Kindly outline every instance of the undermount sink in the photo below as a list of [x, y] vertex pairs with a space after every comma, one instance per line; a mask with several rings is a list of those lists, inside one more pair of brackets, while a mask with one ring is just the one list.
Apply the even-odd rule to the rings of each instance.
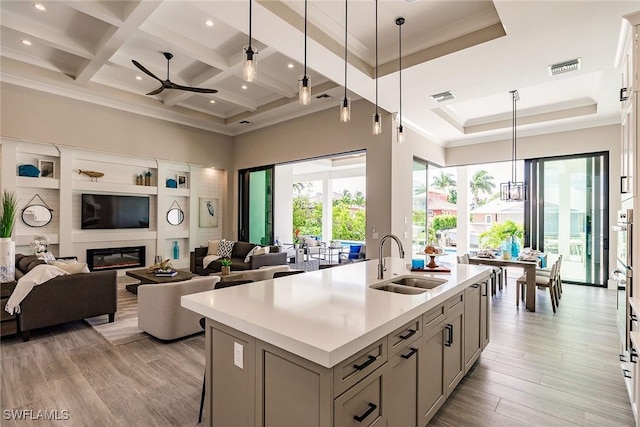
[[424, 293], [429, 289], [433, 289], [446, 283], [449, 280], [427, 277], [405, 276], [404, 277], [400, 277], [381, 283], [369, 286], [373, 289], [381, 290], [383, 291], [410, 295], [414, 295]]
[[429, 278], [419, 277], [404, 277], [390, 282], [393, 284], [412, 287], [417, 288], [428, 289], [432, 289], [441, 285], [448, 281], [444, 279]]
[[384, 291], [389, 292], [412, 295], [419, 294], [426, 292], [426, 289], [422, 289], [418, 288], [399, 285], [391, 283], [372, 285], [370, 288]]

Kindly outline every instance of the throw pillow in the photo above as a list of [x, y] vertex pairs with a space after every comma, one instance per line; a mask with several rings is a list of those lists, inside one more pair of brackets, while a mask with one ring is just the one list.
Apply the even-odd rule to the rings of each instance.
[[254, 246], [254, 248], [252, 248], [246, 256], [244, 260], [244, 263], [249, 263], [252, 255], [256, 254], [256, 250], [257, 252], [260, 248], [260, 246]]
[[51, 264], [65, 271], [70, 274], [86, 273], [90, 272], [86, 263], [72, 262], [53, 261]]
[[235, 244], [235, 241], [221, 240], [218, 248], [217, 255], [223, 258], [231, 258], [232, 253], [234, 244]]
[[222, 241], [218, 240], [209, 240], [208, 243], [208, 250], [207, 255], [217, 255], [220, 242]]
[[252, 254], [254, 255], [269, 254], [270, 252], [270, 247], [266, 246], [267, 247], [258, 247], [258, 249]]

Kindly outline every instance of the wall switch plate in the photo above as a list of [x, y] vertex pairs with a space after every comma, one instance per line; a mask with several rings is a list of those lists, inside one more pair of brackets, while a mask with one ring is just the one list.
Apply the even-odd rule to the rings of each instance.
[[372, 234], [372, 238], [374, 239], [378, 239], [378, 234], [377, 232], [373, 232]]
[[241, 369], [243, 369], [243, 345], [236, 342], [234, 342], [234, 365], [240, 368]]

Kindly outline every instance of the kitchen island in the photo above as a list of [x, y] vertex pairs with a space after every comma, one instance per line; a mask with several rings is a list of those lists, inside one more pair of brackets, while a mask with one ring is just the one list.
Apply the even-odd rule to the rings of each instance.
[[[442, 274], [410, 272], [404, 259], [387, 258], [384, 279], [377, 279], [377, 260], [358, 263], [182, 297], [182, 306], [207, 318], [206, 327], [206, 397], [207, 426], [316, 426], [371, 425], [425, 425], [475, 361], [489, 339], [487, 283], [492, 272], [487, 267], [468, 265], [452, 265], [451, 273]], [[443, 284], [419, 293], [396, 293], [371, 288], [405, 276], [442, 279]]]

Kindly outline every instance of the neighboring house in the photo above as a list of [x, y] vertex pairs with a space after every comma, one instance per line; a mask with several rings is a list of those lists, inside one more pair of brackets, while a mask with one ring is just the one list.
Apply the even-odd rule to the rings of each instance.
[[427, 210], [427, 217], [432, 217], [440, 215], [457, 215], [457, 206], [447, 201], [449, 193], [445, 191], [437, 189], [429, 189], [428, 193], [422, 192], [415, 195], [413, 199], [413, 211], [422, 211]]

